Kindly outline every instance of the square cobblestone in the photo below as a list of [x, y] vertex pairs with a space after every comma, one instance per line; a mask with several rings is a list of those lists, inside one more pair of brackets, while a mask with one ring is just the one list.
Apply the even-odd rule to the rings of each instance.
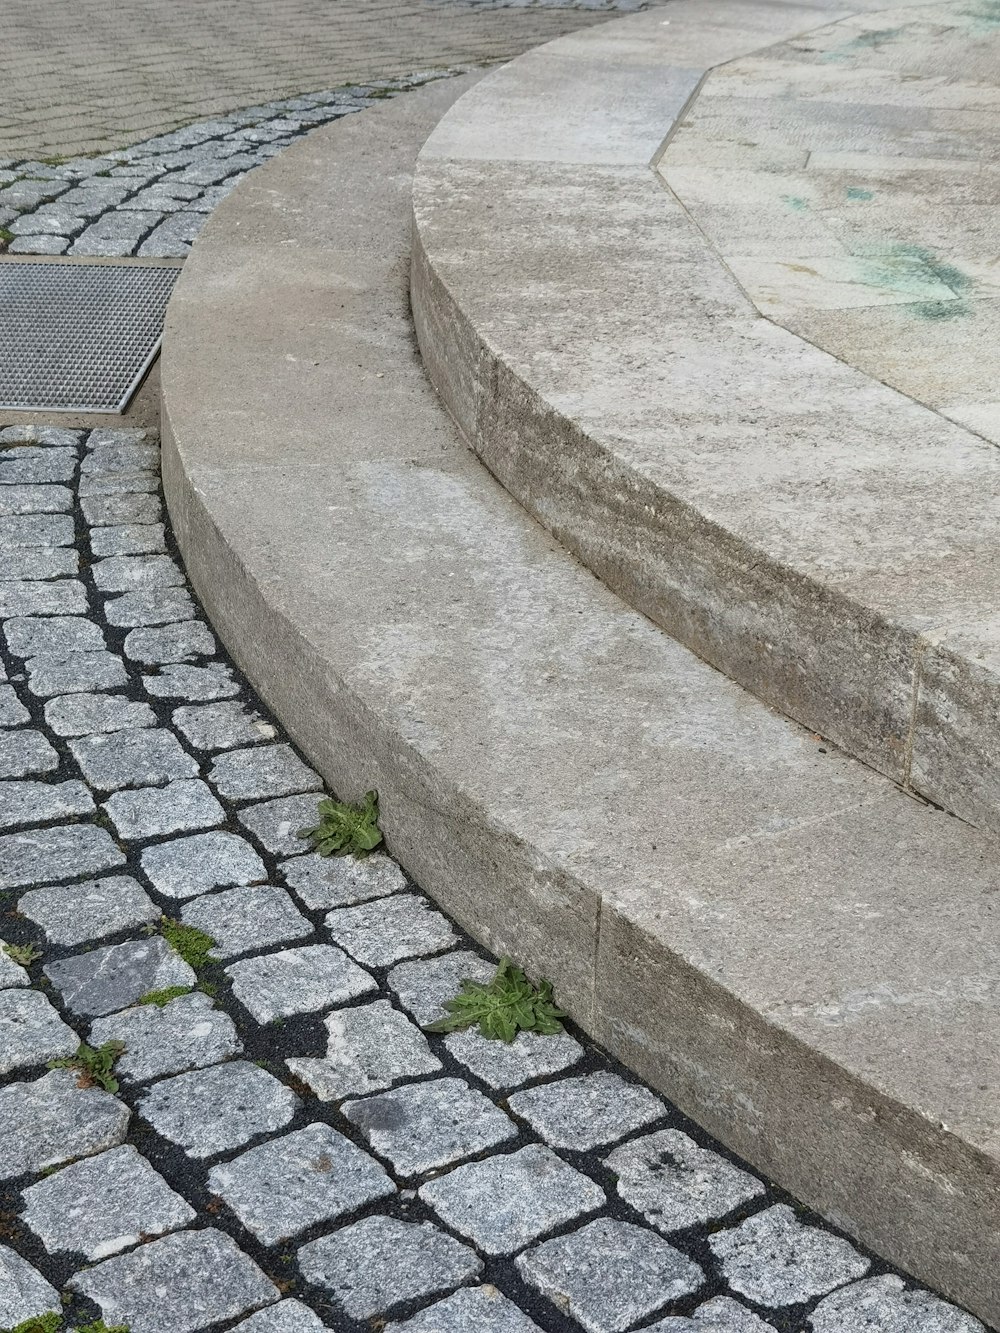
[[289, 1069], [307, 1084], [320, 1100], [329, 1101], [386, 1090], [399, 1080], [437, 1072], [442, 1068], [423, 1034], [385, 999], [370, 1004], [333, 1011], [324, 1021], [328, 1034], [328, 1048], [324, 1058], [292, 1058], [285, 1061]]
[[349, 1140], [325, 1124], [318, 1123], [259, 1146], [211, 1170], [208, 1183], [211, 1192], [223, 1198], [244, 1225], [264, 1245], [270, 1246], [321, 1223], [328, 1223], [395, 1193], [395, 1187], [382, 1168]]
[[77, 451], [73, 449], [51, 449], [26, 446], [4, 451], [0, 456], [0, 484], [63, 482], [72, 482], [75, 472]]
[[327, 945], [307, 945], [240, 961], [226, 968], [234, 995], [260, 1024], [345, 1003], [378, 988], [374, 979], [337, 948]]
[[148, 470], [155, 473], [159, 471], [160, 461], [160, 446], [149, 443], [111, 442], [94, 446], [88, 442], [88, 451], [81, 465], [81, 473], [85, 475], [139, 471]]
[[119, 834], [126, 839], [142, 839], [213, 827], [225, 821], [224, 811], [204, 783], [199, 779], [175, 780], [163, 787], [120, 791], [111, 796], [103, 806]]
[[267, 878], [265, 866], [250, 844], [237, 835], [222, 831], [216, 831], [176, 839], [145, 849], [141, 857], [143, 869], [156, 889], [169, 898], [184, 899], [205, 893], [213, 889], [257, 883]]
[[5, 684], [0, 684], [0, 728], [7, 728], [19, 726], [30, 721], [30, 714], [19, 700], [13, 687]]
[[91, 941], [151, 923], [159, 917], [159, 910], [136, 881], [125, 875], [105, 879], [88, 881], [70, 886], [54, 886], [24, 893], [18, 904], [18, 911], [43, 929], [49, 942], [62, 946], [71, 946]]
[[147, 665], [175, 664], [190, 662], [201, 656], [212, 656], [217, 650], [217, 645], [211, 632], [202, 621], [185, 621], [156, 628], [140, 628], [129, 631], [124, 643], [125, 657]]
[[[696, 1309], [692, 1317], [670, 1316], [644, 1328], [643, 1333], [776, 1333], [774, 1326], [761, 1319], [743, 1305], [729, 1298], [721, 1297], [707, 1302]], [[852, 1326], [851, 1333], [862, 1333]], [[877, 1333], [884, 1333], [880, 1328]]]
[[483, 1266], [475, 1253], [428, 1222], [413, 1224], [386, 1217], [370, 1217], [303, 1246], [298, 1253], [299, 1266], [305, 1279], [331, 1293], [344, 1312], [354, 1320], [372, 1319], [403, 1303], [452, 1289], [476, 1276]]
[[543, 1035], [531, 1032], [519, 1032], [513, 1042], [506, 1043], [484, 1038], [476, 1028], [450, 1033], [445, 1039], [445, 1046], [453, 1057], [494, 1090], [503, 1091], [515, 1088], [533, 1079], [559, 1072], [573, 1065], [583, 1057], [583, 1048], [569, 1034]]
[[92, 564], [92, 575], [97, 588], [104, 593], [128, 593], [182, 586], [185, 582], [184, 575], [172, 558], [167, 555], [103, 557]]
[[71, 825], [0, 836], [0, 890], [35, 884], [40, 885], [77, 876], [97, 873], [116, 868], [124, 863], [126, 858], [105, 830], [85, 825]]
[[733, 1291], [757, 1304], [773, 1308], [807, 1301], [866, 1274], [871, 1264], [848, 1241], [800, 1222], [788, 1205], [776, 1205], [754, 1215], [738, 1226], [709, 1236], [708, 1244], [719, 1261], [725, 1279]]
[[109, 211], [84, 230], [71, 247], [70, 254], [104, 257], [130, 256], [146, 232], [159, 221], [161, 214], [147, 211]]
[[196, 777], [199, 771], [199, 763], [185, 752], [172, 732], [162, 729], [147, 728], [95, 734], [70, 741], [70, 748], [87, 782], [100, 791], [108, 792], [130, 787], [154, 786], [178, 778]]
[[67, 512], [72, 509], [73, 499], [72, 491], [68, 487], [61, 485], [43, 485], [22, 484], [0, 487], [0, 517], [6, 517], [23, 515]]
[[520, 1333], [543, 1333], [538, 1325], [491, 1284], [473, 1288], [464, 1288], [443, 1299], [402, 1323], [390, 1323], [384, 1333], [474, 1333]]
[[539, 1135], [553, 1147], [583, 1151], [619, 1140], [627, 1134], [660, 1118], [665, 1114], [665, 1107], [653, 1093], [640, 1085], [629, 1083], [616, 1074], [603, 1071], [544, 1085], [517, 1093], [508, 1100], [511, 1110], [526, 1120]]
[[130, 701], [122, 696], [82, 693], [51, 698], [44, 706], [46, 724], [58, 735], [66, 737], [152, 726], [156, 725], [156, 718], [148, 704]]
[[58, 1293], [43, 1277], [40, 1273], [18, 1254], [4, 1245], [0, 1245], [0, 1312], [6, 1323], [15, 1326], [50, 1312], [61, 1312], [62, 1307]]
[[407, 881], [400, 867], [386, 855], [378, 854], [362, 859], [352, 857], [322, 857], [314, 852], [282, 863], [281, 870], [285, 880], [309, 910], [325, 910], [352, 905], [386, 896], [406, 889]]
[[6, 951], [7, 946], [5, 942], [0, 941], [0, 988], [22, 987], [30, 985], [30, 978], [26, 969], [15, 962]]
[[332, 938], [363, 965], [371, 967], [385, 967], [410, 957], [441, 952], [456, 942], [456, 937], [447, 919], [433, 908], [424, 897], [414, 894], [402, 894], [347, 908], [334, 910], [327, 915], [324, 923]]
[[155, 936], [101, 948], [55, 961], [45, 966], [44, 972], [61, 996], [65, 1006], [77, 1015], [101, 1016], [131, 1005], [148, 993], [176, 986], [193, 987], [197, 979], [194, 972], [163, 938]]
[[[159, 476], [155, 473], [147, 471], [120, 472], [87, 474], [81, 476], [78, 483], [77, 492], [81, 500], [94, 497], [113, 496], [147, 495], [154, 499], [159, 489]], [[99, 551], [94, 538], [101, 528], [91, 528], [91, 550], [95, 555], [128, 554], [147, 553], [142, 551], [109, 550]], [[118, 528], [151, 526], [140, 521], [132, 524], [125, 522], [113, 524]], [[154, 548], [154, 554], [164, 548]]]
[[359, 1128], [377, 1153], [390, 1161], [397, 1172], [404, 1176], [415, 1176], [447, 1166], [516, 1137], [517, 1130], [507, 1115], [482, 1094], [456, 1078], [443, 1078], [423, 1083], [408, 1085], [366, 1099], [344, 1103], [342, 1110], [344, 1115]]
[[278, 1289], [229, 1236], [212, 1229], [180, 1232], [151, 1242], [128, 1254], [116, 1256], [69, 1279], [69, 1288], [97, 1302], [106, 1325], [125, 1324], [131, 1333], [185, 1333], [194, 1333], [276, 1302], [280, 1296]]
[[157, 523], [162, 521], [162, 511], [159, 499], [155, 494], [134, 493], [116, 494], [81, 495], [81, 506], [87, 523], [94, 526], [119, 526], [123, 525]]
[[37, 991], [25, 988], [0, 989], [0, 1074], [45, 1064], [49, 1060], [74, 1054], [79, 1044], [79, 1038], [63, 1021], [45, 996]]
[[188, 592], [182, 587], [131, 593], [105, 599], [104, 615], [110, 625], [126, 629], [157, 625], [195, 618], [195, 606]]
[[326, 1327], [316, 1314], [295, 1299], [285, 1299], [278, 1305], [270, 1307], [252, 1316], [234, 1327], [231, 1333], [324, 1333]]
[[143, 676], [142, 681], [147, 693], [155, 699], [189, 699], [195, 701], [202, 701], [210, 699], [227, 699], [240, 692], [239, 684], [235, 681], [229, 667], [216, 663], [205, 666], [187, 666], [183, 664], [175, 666], [166, 666], [157, 675]]
[[431, 958], [405, 962], [394, 967], [388, 975], [388, 985], [397, 995], [401, 1003], [423, 1028], [445, 1017], [447, 1013], [443, 1005], [459, 993], [461, 982], [467, 979], [479, 982], [488, 982], [495, 973], [497, 966], [466, 949]]
[[0, 619], [15, 617], [43, 615], [66, 616], [86, 613], [88, 606], [85, 588], [79, 581], [72, 579], [61, 579], [50, 582], [24, 581], [9, 581], [0, 583]]
[[590, 1333], [620, 1333], [674, 1301], [698, 1291], [705, 1277], [698, 1265], [654, 1233], [635, 1225], [610, 1219], [599, 1219], [568, 1235], [549, 1240], [519, 1256], [515, 1263], [525, 1281], [539, 1289], [563, 1314], [568, 1314]]
[[72, 546], [76, 538], [72, 516], [64, 513], [53, 514], [36, 514], [20, 516], [0, 516], [0, 550], [10, 550]]
[[308, 937], [314, 933], [314, 927], [295, 907], [290, 896], [284, 889], [265, 885], [232, 889], [198, 897], [187, 903], [181, 911], [182, 921], [213, 936], [217, 945], [208, 953], [212, 959], [228, 960], [241, 954]]
[[153, 554], [162, 553], [165, 549], [165, 532], [163, 523], [136, 524], [132, 523], [92, 529], [90, 535], [91, 549], [95, 557]]
[[106, 645], [103, 631], [96, 623], [83, 617], [71, 616], [45, 616], [41, 617], [15, 617], [5, 623], [3, 631], [10, 653], [25, 659], [45, 655], [65, 655], [70, 653], [104, 649]]
[[73, 1070], [57, 1069], [32, 1082], [15, 1083], [0, 1089], [0, 1180], [9, 1180], [116, 1146], [124, 1140], [130, 1116], [129, 1107], [98, 1087], [80, 1089], [78, 1076]]
[[162, 1007], [151, 1003], [128, 1009], [94, 1021], [90, 1031], [90, 1042], [97, 1047], [110, 1040], [124, 1041], [126, 1049], [116, 1065], [116, 1076], [131, 1082], [142, 1082], [216, 1064], [242, 1052], [242, 1044], [228, 1015], [213, 1006], [212, 1000], [202, 992], [195, 991], [172, 1000]]
[[233, 748], [264, 740], [275, 739], [276, 729], [261, 718], [259, 714], [239, 702], [221, 702], [203, 705], [185, 706], [174, 710], [171, 721], [195, 749], [210, 751]]
[[494, 1156], [460, 1167], [420, 1187], [420, 1196], [450, 1228], [472, 1239], [483, 1252], [492, 1255], [513, 1254], [546, 1233], [604, 1207], [607, 1198], [599, 1186], [542, 1145], [532, 1144], [513, 1153]]
[[306, 848], [306, 843], [296, 835], [304, 828], [315, 826], [317, 819], [317, 796], [310, 794], [282, 798], [249, 806], [239, 811], [237, 816], [239, 820], [261, 843], [270, 852], [279, 856], [291, 856], [301, 852]]
[[93, 691], [117, 689], [128, 684], [127, 674], [121, 660], [111, 652], [94, 651], [61, 655], [44, 655], [30, 659], [27, 664], [29, 692], [42, 699], [68, 693], [85, 693]]
[[812, 1333], [987, 1333], [980, 1321], [924, 1290], [907, 1289], [899, 1276], [886, 1275], [851, 1284], [835, 1291], [820, 1302], [810, 1317], [809, 1323]]
[[41, 732], [30, 730], [0, 731], [0, 778], [18, 778], [52, 771], [59, 766], [59, 756]]
[[208, 774], [208, 780], [225, 799], [243, 800], [290, 795], [300, 792], [318, 790], [323, 784], [319, 776], [304, 764], [287, 743], [229, 751], [216, 757]]
[[47, 426], [32, 423], [27, 425], [12, 426], [0, 429], [0, 444], [16, 444], [21, 443], [43, 445], [49, 447], [71, 448], [75, 450], [80, 445], [84, 432], [81, 430]]
[[50, 1253], [68, 1252], [81, 1253], [89, 1262], [96, 1262], [142, 1241], [185, 1226], [197, 1216], [194, 1209], [182, 1199], [132, 1146], [124, 1145], [70, 1165], [24, 1191], [24, 1220]]
[[141, 1099], [139, 1112], [163, 1137], [180, 1146], [191, 1157], [202, 1159], [240, 1147], [259, 1135], [282, 1129], [293, 1117], [300, 1104], [299, 1099], [292, 1091], [266, 1071], [244, 1061], [231, 1062], [178, 1075], [155, 1084]]

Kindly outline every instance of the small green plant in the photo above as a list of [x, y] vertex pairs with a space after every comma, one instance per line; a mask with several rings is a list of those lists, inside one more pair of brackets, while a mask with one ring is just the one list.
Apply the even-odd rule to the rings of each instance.
[[[0, 1333], [61, 1333], [65, 1326], [62, 1313], [47, 1313], [24, 1321], [12, 1329], [1, 1329]], [[77, 1333], [131, 1333], [126, 1325], [107, 1326], [101, 1318], [91, 1323], [75, 1325]]]
[[161, 933], [173, 950], [197, 972], [207, 964], [209, 950], [216, 945], [215, 939], [210, 935], [196, 928], [164, 916], [161, 920]]
[[384, 840], [378, 825], [378, 796], [376, 791], [369, 791], [361, 804], [352, 805], [325, 798], [318, 802], [319, 823], [313, 827], [300, 830], [297, 837], [310, 841], [316, 852], [323, 856], [341, 856], [351, 854], [359, 858], [365, 857]]
[[19, 945], [4, 943], [2, 946], [3, 952], [15, 962], [25, 967], [29, 967], [43, 956], [42, 950], [33, 944]]
[[139, 1005], [150, 1004], [163, 1008], [174, 999], [190, 993], [191, 987], [178, 985], [148, 992], [139, 999]]
[[131, 1333], [126, 1325], [107, 1326], [101, 1318], [91, 1323], [85, 1324], [76, 1325], [77, 1333]]
[[0, 247], [6, 248], [15, 238], [14, 233], [5, 227], [0, 226]]
[[118, 1091], [119, 1084], [113, 1073], [115, 1063], [125, 1050], [125, 1042], [112, 1039], [96, 1049], [82, 1042], [74, 1056], [49, 1061], [48, 1068], [52, 1069], [63, 1068], [75, 1069], [79, 1072], [78, 1085], [84, 1088], [99, 1085], [106, 1091], [113, 1093]]
[[554, 1036], [563, 1030], [561, 1020], [567, 1015], [554, 1004], [552, 984], [546, 980], [534, 985], [510, 958], [504, 957], [500, 962], [492, 980], [485, 984], [466, 980], [461, 983], [459, 995], [445, 1004], [448, 1016], [428, 1026], [430, 1032], [450, 1032], [478, 1025], [482, 1036], [511, 1043], [519, 1031], [530, 1031]]

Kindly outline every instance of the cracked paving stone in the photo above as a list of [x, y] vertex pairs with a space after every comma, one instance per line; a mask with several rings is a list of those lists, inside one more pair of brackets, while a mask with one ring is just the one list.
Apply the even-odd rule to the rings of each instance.
[[[643, 1333], [777, 1333], [773, 1325], [764, 1321], [740, 1303], [726, 1297], [721, 1297], [707, 1302], [696, 1309], [691, 1317], [671, 1316], [644, 1328]], [[851, 1333], [862, 1333], [861, 1329], [851, 1325]], [[915, 1333], [908, 1324], [906, 1333]]]
[[517, 1129], [508, 1116], [481, 1093], [456, 1078], [443, 1078], [420, 1084], [408, 1085], [362, 1100], [345, 1103], [341, 1111], [364, 1135], [376, 1152], [390, 1161], [397, 1172], [405, 1176], [413, 1176], [444, 1167], [516, 1137]]
[[324, 910], [353, 905], [405, 890], [408, 882], [400, 867], [386, 855], [377, 854], [361, 860], [352, 856], [338, 857], [321, 857], [315, 852], [283, 862], [280, 868], [285, 881], [309, 910]]
[[90, 1028], [90, 1042], [97, 1047], [110, 1040], [123, 1040], [127, 1048], [115, 1066], [118, 1077], [133, 1082], [142, 1082], [216, 1064], [242, 1052], [243, 1048], [231, 1018], [216, 1007], [208, 996], [197, 990], [169, 1001], [166, 1005], [145, 1004], [96, 1020]]
[[140, 729], [100, 733], [70, 741], [70, 748], [87, 782], [93, 787], [105, 792], [131, 787], [152, 786], [178, 778], [195, 777], [199, 771], [199, 763], [185, 752], [172, 732], [161, 729]]
[[122, 660], [111, 653], [102, 651], [40, 656], [29, 659], [27, 665], [29, 691], [37, 697], [46, 698], [68, 693], [120, 688], [129, 682]]
[[13, 987], [21, 987], [30, 985], [30, 978], [26, 969], [14, 961], [5, 951], [5, 942], [0, 941], [0, 988], [5, 989]]
[[117, 1256], [75, 1275], [68, 1283], [69, 1288], [96, 1302], [107, 1325], [124, 1323], [132, 1333], [164, 1333], [166, 1325], [172, 1333], [193, 1333], [276, 1303], [281, 1295], [277, 1288], [227, 1234], [211, 1228], [197, 1231], [182, 1231], [151, 1242], [127, 1254]]
[[0, 484], [63, 482], [72, 482], [75, 473], [77, 453], [76, 449], [54, 449], [27, 446], [6, 451], [0, 456]]
[[145, 849], [141, 856], [142, 867], [155, 888], [165, 896], [176, 899], [186, 899], [215, 889], [259, 883], [267, 878], [266, 868], [258, 855], [244, 839], [235, 834], [220, 831], [179, 838]]
[[0, 550], [16, 550], [40, 547], [56, 547], [71, 546], [75, 539], [73, 519], [70, 514], [41, 514], [11, 517], [0, 517]]
[[457, 941], [449, 921], [422, 897], [415, 894], [404, 894], [329, 912], [324, 923], [333, 939], [364, 966], [385, 967], [410, 957], [441, 952]]
[[290, 795], [305, 791], [319, 790], [323, 784], [318, 775], [300, 760], [288, 743], [268, 746], [257, 746], [250, 749], [229, 751], [216, 757], [207, 776], [209, 781], [223, 797], [232, 800], [241, 800]]
[[45, 996], [38, 991], [24, 988], [0, 989], [0, 1074], [6, 1074], [16, 1069], [41, 1065], [49, 1060], [74, 1054], [79, 1044], [79, 1038], [63, 1021]]
[[182, 909], [181, 916], [185, 923], [203, 931], [215, 939], [217, 945], [208, 952], [210, 958], [224, 961], [245, 953], [307, 937], [315, 933], [312, 924], [296, 908], [287, 892], [281, 888], [267, 885], [234, 889], [195, 898]]
[[87, 612], [87, 597], [83, 584], [74, 579], [62, 579], [51, 582], [27, 581], [11, 581], [0, 583], [0, 619], [25, 616], [44, 615], [72, 615]]
[[125, 657], [146, 665], [158, 665], [188, 662], [200, 656], [211, 656], [217, 652], [215, 637], [202, 621], [187, 621], [167, 625], [159, 628], [140, 628], [129, 631], [124, 643]]
[[480, 1273], [483, 1264], [472, 1250], [427, 1222], [408, 1223], [384, 1216], [369, 1217], [301, 1247], [298, 1256], [299, 1267], [305, 1279], [331, 1293], [344, 1312], [355, 1320], [372, 1319], [403, 1303], [453, 1289]]
[[48, 726], [59, 736], [66, 737], [156, 726], [156, 717], [148, 704], [132, 701], [122, 696], [81, 693], [48, 699], [44, 707], [45, 719]]
[[647, 1222], [666, 1234], [724, 1217], [738, 1207], [766, 1193], [763, 1183], [717, 1154], [702, 1148], [680, 1131], [669, 1129], [630, 1142], [614, 1150], [605, 1160], [605, 1165], [615, 1176], [618, 1195], [644, 1217]]
[[208, 1181], [210, 1191], [221, 1198], [262, 1244], [270, 1246], [319, 1224], [331, 1222], [397, 1192], [388, 1175], [372, 1158], [328, 1125], [317, 1123], [285, 1136], [270, 1141], [210, 1170]]
[[110, 1094], [96, 1087], [80, 1089], [77, 1074], [71, 1070], [58, 1069], [33, 1082], [12, 1084], [0, 1090], [0, 1180], [12, 1179], [116, 1146], [124, 1140], [130, 1116], [129, 1108]]
[[22, 658], [33, 658], [43, 655], [64, 655], [72, 653], [106, 649], [105, 635], [97, 623], [82, 617], [52, 617], [19, 617], [8, 620], [4, 626], [4, 635], [10, 652]]
[[0, 837], [0, 889], [47, 883], [117, 868], [123, 864], [126, 858], [106, 830], [86, 825], [66, 826], [28, 831]]
[[61, 1312], [62, 1308], [58, 1292], [47, 1282], [37, 1270], [13, 1250], [0, 1244], [0, 1315], [6, 1323], [15, 1326], [47, 1313]]
[[822, 1300], [809, 1318], [809, 1326], [813, 1333], [985, 1333], [984, 1327], [978, 1320], [926, 1291], [906, 1289], [904, 1283], [898, 1276], [886, 1275], [841, 1288]]
[[506, 1043], [484, 1038], [475, 1028], [448, 1034], [444, 1044], [452, 1056], [495, 1091], [507, 1091], [538, 1077], [559, 1072], [575, 1064], [583, 1055], [583, 1048], [568, 1034], [543, 1035], [531, 1032], [519, 1032], [513, 1042]]
[[118, 628], [132, 628], [158, 625], [195, 618], [195, 607], [190, 595], [184, 587], [178, 587], [131, 593], [107, 599], [104, 605], [104, 614], [109, 624]]
[[539, 1326], [492, 1285], [485, 1284], [480, 1287], [462, 1289], [436, 1303], [403, 1323], [392, 1323], [386, 1326], [385, 1333], [471, 1333], [471, 1329], [478, 1333], [541, 1333]]
[[95, 557], [122, 555], [141, 555], [162, 553], [165, 549], [165, 532], [163, 523], [124, 524], [92, 529], [90, 533], [90, 546]]
[[81, 505], [86, 522], [93, 527], [155, 523], [162, 522], [162, 511], [159, 499], [155, 494], [141, 493], [86, 494], [81, 487]]
[[385, 999], [370, 1004], [333, 1011], [323, 1020], [328, 1034], [327, 1052], [323, 1058], [291, 1058], [286, 1060], [287, 1067], [308, 1085], [319, 1100], [328, 1101], [386, 1090], [401, 1079], [438, 1072], [442, 1067], [423, 1034]]
[[495, 975], [496, 965], [467, 950], [460, 950], [430, 959], [405, 962], [393, 968], [387, 979], [388, 985], [422, 1028], [447, 1016], [444, 1003], [458, 995], [463, 979], [486, 983]]
[[260, 715], [239, 702], [222, 702], [210, 704], [179, 707], [173, 711], [172, 723], [194, 748], [205, 751], [222, 750], [276, 738], [276, 728], [262, 719]]
[[518, 1257], [515, 1263], [525, 1281], [543, 1293], [559, 1310], [575, 1319], [589, 1333], [620, 1333], [669, 1304], [700, 1289], [705, 1278], [699, 1266], [653, 1232], [635, 1225], [606, 1218], [594, 1221], [575, 1232], [545, 1242]]
[[18, 580], [45, 580], [78, 575], [80, 559], [77, 551], [62, 547], [45, 547], [41, 548], [23, 548], [6, 552], [0, 547], [0, 581]]
[[154, 1085], [141, 1099], [139, 1112], [163, 1137], [180, 1146], [192, 1157], [202, 1159], [240, 1147], [259, 1135], [280, 1130], [293, 1118], [301, 1100], [287, 1087], [266, 1071], [244, 1061], [231, 1062], [175, 1076]]
[[138, 883], [127, 875], [88, 881], [70, 886], [54, 886], [24, 893], [18, 904], [18, 911], [43, 929], [49, 942], [62, 946], [71, 946], [95, 940], [130, 929], [137, 929], [158, 919], [160, 911]]
[[171, 699], [181, 698], [196, 701], [205, 701], [229, 697], [239, 693], [240, 685], [233, 680], [231, 668], [218, 664], [199, 666], [179, 664], [165, 666], [156, 674], [144, 675], [143, 684], [148, 694], [153, 697]]
[[606, 1205], [606, 1196], [599, 1186], [542, 1145], [532, 1144], [513, 1153], [494, 1156], [460, 1167], [423, 1185], [418, 1192], [450, 1228], [473, 1240], [482, 1251], [490, 1255], [505, 1255], [514, 1253], [550, 1231], [594, 1212]]
[[170, 556], [163, 555], [128, 557], [109, 557], [95, 561], [91, 568], [96, 588], [105, 593], [124, 593], [148, 591], [184, 585], [184, 575]]
[[283, 798], [249, 806], [237, 812], [237, 817], [246, 829], [260, 841], [267, 851], [279, 856], [291, 856], [304, 850], [304, 842], [297, 834], [305, 827], [315, 826], [317, 818], [317, 796], [311, 794]]
[[[154, 500], [159, 489], [159, 476], [149, 472], [116, 472], [86, 475], [81, 477], [78, 486], [78, 494], [81, 500], [97, 497], [119, 497], [125, 499], [142, 495]], [[131, 524], [117, 523], [107, 527], [92, 527], [88, 533], [93, 555], [132, 554], [162, 554], [166, 546], [154, 547], [149, 551], [106, 550], [98, 552], [97, 545], [104, 545], [104, 533], [128, 527], [138, 530], [161, 525], [150, 520]]]
[[[0, 684], [0, 727], [5, 728], [17, 727], [31, 720], [28, 711], [19, 700], [13, 686]], [[0, 879], [2, 879], [2, 869], [0, 869]]]
[[341, 1004], [377, 989], [375, 980], [337, 948], [327, 945], [307, 945], [240, 961], [226, 968], [234, 996], [260, 1024]]
[[775, 1205], [754, 1215], [738, 1226], [709, 1236], [708, 1244], [720, 1263], [724, 1277], [734, 1292], [757, 1304], [773, 1308], [803, 1302], [865, 1275], [871, 1264], [848, 1241], [800, 1222], [788, 1205]]
[[101, 1016], [131, 1005], [147, 993], [175, 986], [193, 987], [197, 980], [194, 970], [160, 937], [150, 937], [96, 949], [49, 963], [43, 970], [61, 996], [65, 1006], [75, 1014]]
[[29, 514], [65, 513], [71, 510], [73, 505], [73, 493], [68, 487], [61, 485], [50, 485], [15, 484], [0, 487], [0, 517], [6, 517]]
[[608, 1071], [600, 1072], [545, 1085], [520, 1092], [510, 1098], [509, 1105], [513, 1112], [527, 1121], [539, 1136], [553, 1147], [582, 1151], [613, 1142], [663, 1116], [666, 1110], [660, 1099], [643, 1086], [627, 1082], [619, 1076]]
[[59, 767], [59, 756], [42, 733], [34, 730], [0, 732], [0, 778], [18, 778], [51, 771]]
[[26, 1207], [22, 1218], [50, 1253], [67, 1252], [82, 1253], [89, 1262], [95, 1262], [151, 1238], [184, 1227], [198, 1215], [167, 1183], [133, 1147], [126, 1144], [70, 1165], [23, 1191]]
[[130, 839], [141, 839], [213, 827], [225, 821], [225, 813], [206, 785], [199, 779], [174, 780], [164, 787], [146, 788], [117, 792], [104, 802], [103, 807], [121, 836]]

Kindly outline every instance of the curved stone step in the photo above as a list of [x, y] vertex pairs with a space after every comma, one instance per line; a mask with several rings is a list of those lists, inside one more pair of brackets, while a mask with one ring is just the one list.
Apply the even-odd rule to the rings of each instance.
[[904, 785], [978, 825], [1000, 830], [1000, 558], [1000, 416], [994, 376], [1000, 287], [996, 274], [1000, 76], [1000, 29], [963, 0], [921, 7], [683, 0], [547, 44], [488, 76], [447, 114], [421, 151], [414, 189], [413, 303], [420, 345], [431, 376], [474, 450], [520, 502], [615, 591], [745, 688]]
[[1000, 1165], [996, 892], [1000, 884], [998, 849], [980, 833], [914, 799], [755, 700], [619, 600], [532, 521], [467, 449], [433, 392], [417, 355], [407, 301], [409, 193], [418, 144], [466, 83], [436, 85], [318, 132], [248, 177], [212, 218], [186, 264], [169, 310], [162, 371], [165, 488], [179, 546], [214, 627], [313, 763], [346, 799], [377, 786], [388, 844], [421, 884], [475, 936], [549, 978], [580, 1025], [733, 1147], [837, 1223], [991, 1321], [1000, 1317], [995, 1224]]

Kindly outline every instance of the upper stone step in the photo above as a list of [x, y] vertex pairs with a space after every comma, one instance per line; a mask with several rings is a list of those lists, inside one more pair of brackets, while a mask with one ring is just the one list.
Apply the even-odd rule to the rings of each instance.
[[468, 441], [505, 487], [614, 590], [744, 687], [900, 783], [976, 824], [1000, 830], [1000, 412], [995, 355], [1000, 316], [1000, 27], [986, 2], [895, 6], [683, 1], [549, 43], [485, 78], [446, 115], [421, 152], [414, 188], [413, 306], [424, 362]]

